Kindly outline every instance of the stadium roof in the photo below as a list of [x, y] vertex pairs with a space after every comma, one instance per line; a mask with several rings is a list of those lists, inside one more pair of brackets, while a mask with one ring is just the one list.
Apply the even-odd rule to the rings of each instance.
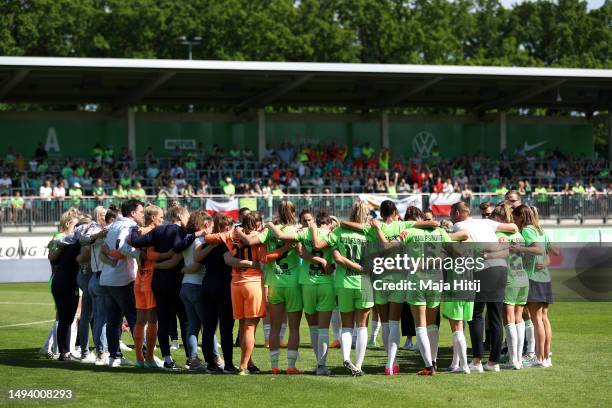
[[0, 101], [10, 103], [70, 104], [77, 103], [93, 103], [110, 104], [117, 108], [141, 104], [200, 104], [238, 109], [268, 106], [343, 106], [355, 109], [372, 109], [408, 106], [417, 107], [457, 107], [479, 112], [491, 109], [526, 108], [532, 107], [583, 111], [610, 110], [612, 106], [612, 70], [467, 66], [268, 62], [67, 58], [39, 57], [0, 57]]

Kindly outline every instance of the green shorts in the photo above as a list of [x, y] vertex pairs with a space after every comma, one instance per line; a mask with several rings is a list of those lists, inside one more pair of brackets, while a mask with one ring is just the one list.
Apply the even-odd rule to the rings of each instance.
[[471, 321], [473, 314], [474, 302], [470, 301], [449, 301], [445, 302], [442, 302], [442, 316], [447, 319], [451, 320], [462, 321]]
[[389, 302], [401, 304], [407, 302], [407, 291], [402, 290], [398, 290], [382, 289], [378, 290], [374, 289], [374, 300], [375, 304], [379, 305], [383, 305], [389, 303]]
[[338, 305], [340, 313], [345, 313], [352, 312], [358, 309], [368, 309], [374, 307], [373, 295], [371, 291], [365, 291], [361, 289], [336, 288], [336, 294], [338, 298]]
[[506, 287], [504, 299], [504, 303], [510, 305], [524, 305], [527, 303], [529, 288], [527, 285], [526, 287], [514, 288]]
[[428, 308], [434, 308], [440, 305], [441, 294], [439, 291], [431, 290], [426, 290], [416, 289], [414, 290], [408, 290], [407, 297], [407, 303], [414, 306], [425, 306]]
[[286, 312], [290, 313], [302, 311], [303, 306], [302, 301], [302, 292], [300, 286], [290, 287], [282, 287], [268, 286], [268, 302], [271, 304], [279, 304], [284, 303]]
[[311, 315], [320, 312], [331, 312], [336, 307], [335, 292], [332, 282], [327, 284], [302, 285], [302, 289], [303, 309], [305, 313]]

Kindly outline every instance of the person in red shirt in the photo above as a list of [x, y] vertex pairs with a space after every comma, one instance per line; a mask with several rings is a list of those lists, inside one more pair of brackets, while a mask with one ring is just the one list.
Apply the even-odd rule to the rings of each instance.
[[373, 155], [368, 159], [367, 166], [368, 170], [375, 170], [378, 168], [379, 162], [378, 164], [378, 159]]
[[434, 193], [442, 193], [443, 191], [444, 185], [441, 177], [438, 177], [436, 182], [433, 187]]

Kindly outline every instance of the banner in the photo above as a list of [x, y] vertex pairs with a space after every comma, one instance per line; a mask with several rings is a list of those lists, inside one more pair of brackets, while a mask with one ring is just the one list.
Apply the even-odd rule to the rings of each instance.
[[430, 195], [429, 202], [430, 207], [434, 215], [450, 216], [451, 206], [461, 200], [461, 193], [440, 194], [442, 193], [434, 193]]
[[377, 216], [379, 216], [379, 208], [381, 203], [386, 200], [390, 200], [394, 202], [401, 217], [403, 218], [407, 208], [411, 206], [414, 206], [420, 209], [422, 208], [422, 199], [420, 195], [412, 195], [402, 199], [396, 199], [386, 196], [366, 194], [359, 195], [359, 200], [367, 202], [370, 206], [370, 208], [376, 212]]
[[240, 209], [244, 207], [248, 208], [252, 211], [257, 211], [257, 198], [255, 197], [245, 197], [239, 199], [239, 203]]
[[231, 200], [226, 202], [217, 202], [207, 198], [205, 207], [207, 211], [211, 215], [218, 212], [226, 215], [232, 217], [234, 220], [238, 220], [239, 210], [239, 199], [235, 198]]

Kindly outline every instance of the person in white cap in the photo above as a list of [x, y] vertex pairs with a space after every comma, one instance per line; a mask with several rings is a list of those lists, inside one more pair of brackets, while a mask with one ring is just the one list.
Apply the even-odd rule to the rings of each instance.
[[77, 182], [73, 182], [73, 187], [69, 189], [69, 195], [71, 202], [71, 206], [79, 207], [81, 199], [83, 195], [83, 193], [81, 189], [81, 185]]

